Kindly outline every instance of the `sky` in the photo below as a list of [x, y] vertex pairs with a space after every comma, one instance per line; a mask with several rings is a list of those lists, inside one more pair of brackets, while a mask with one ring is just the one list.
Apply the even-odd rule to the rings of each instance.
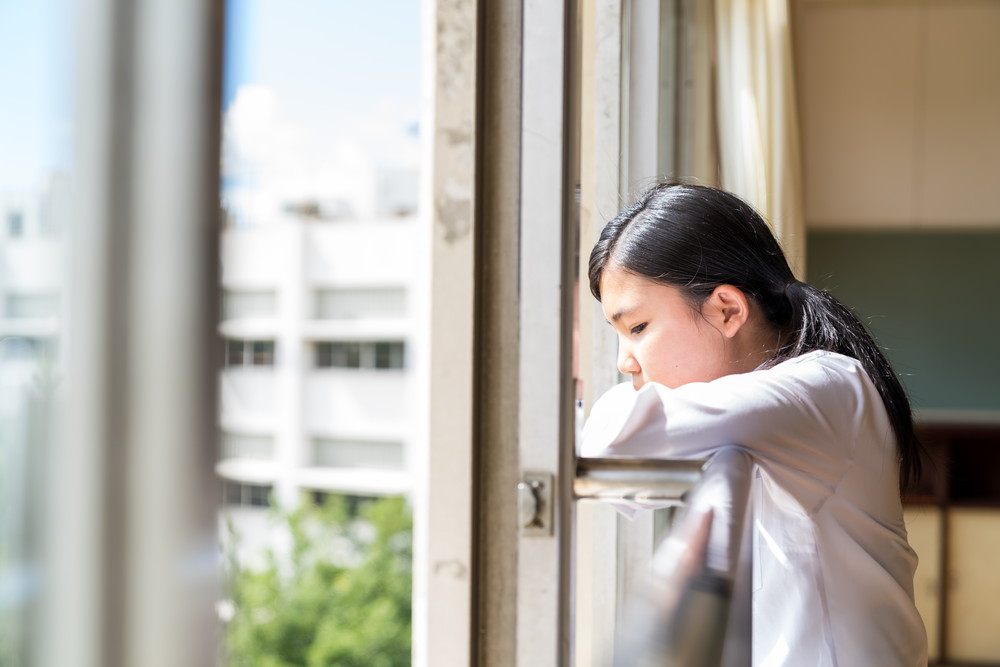
[[242, 193], [238, 199], [226, 199], [231, 208], [253, 209], [253, 215], [267, 215], [284, 202], [303, 200], [344, 203], [357, 212], [372, 215], [371, 188], [375, 168], [416, 169], [419, 151], [417, 136], [420, 100], [420, 0], [371, 0], [367, 3], [342, 0], [228, 0], [226, 67], [224, 79], [224, 107], [223, 192]]
[[232, 102], [237, 86], [244, 83], [265, 84], [278, 90], [286, 107], [289, 121], [309, 125], [343, 120], [366, 110], [379, 100], [410, 101], [416, 104], [419, 91], [420, 7], [416, 0], [227, 0], [227, 34], [225, 99], [227, 105]]
[[[230, 131], [230, 116], [241, 116], [236, 129], [250, 130], [249, 136], [228, 136], [231, 158], [256, 140], [264, 142], [249, 151], [259, 163], [254, 169], [256, 183], [324, 179], [316, 174], [341, 170], [352, 155], [364, 154], [382, 164], [414, 164], [419, 103], [421, 0], [226, 0], [227, 21], [223, 102]], [[73, 0], [0, 0], [0, 41], [7, 55], [0, 59], [0, 88], [7, 103], [0, 106], [0, 193], [34, 188], [53, 169], [68, 169], [72, 162], [74, 96], [73, 77]], [[284, 179], [272, 172], [300, 162], [311, 175], [287, 174]]]
[[0, 42], [4, 49], [4, 57], [0, 58], [0, 94], [5, 103], [0, 106], [0, 194], [7, 192], [21, 193], [38, 185], [43, 177], [54, 169], [67, 170], [71, 161], [72, 125], [72, 53], [70, 0], [0, 0]]

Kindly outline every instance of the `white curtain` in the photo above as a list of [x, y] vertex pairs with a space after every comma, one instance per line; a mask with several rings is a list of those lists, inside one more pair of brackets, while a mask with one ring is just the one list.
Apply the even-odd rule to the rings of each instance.
[[716, 64], [716, 147], [720, 185], [749, 201], [772, 225], [797, 275], [801, 278], [804, 272], [805, 233], [799, 139], [792, 57], [789, 0], [716, 0], [714, 7], [714, 53]]

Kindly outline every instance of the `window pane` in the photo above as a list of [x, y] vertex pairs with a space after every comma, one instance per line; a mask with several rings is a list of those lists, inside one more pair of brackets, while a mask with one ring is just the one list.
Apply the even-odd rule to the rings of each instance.
[[402, 442], [384, 441], [371, 441], [325, 438], [317, 438], [314, 443], [315, 451], [315, 465], [320, 466], [351, 468], [366, 468], [399, 470], [404, 466]]
[[[0, 341], [0, 360], [7, 362], [26, 362], [18, 367], [26, 370], [30, 373], [38, 373], [41, 368], [57, 362], [57, 346], [54, 339], [45, 337], [9, 336]], [[14, 365], [8, 368], [8, 374], [14, 370]]]
[[[362, 522], [367, 512], [350, 498], [406, 493], [410, 485], [404, 463], [416, 429], [410, 413], [410, 381], [401, 372], [375, 373], [374, 369], [403, 369], [403, 344], [411, 341], [409, 300], [420, 263], [417, 212], [419, 149], [421, 4], [419, 0], [367, 3], [302, 0], [293, 3], [227, 0], [221, 205], [223, 210], [221, 236], [222, 337], [234, 340], [226, 350], [230, 366], [273, 367], [274, 372], [220, 373], [220, 418], [223, 458], [216, 470], [228, 483], [241, 485], [241, 501], [227, 515], [241, 539], [234, 545], [237, 563], [250, 566], [273, 554], [286, 581], [318, 574], [316, 569], [294, 567], [286, 560], [288, 544], [307, 550], [286, 515], [303, 502], [309, 506], [329, 496]], [[279, 609], [234, 605], [226, 637], [231, 663], [409, 664], [409, 570], [396, 582], [408, 599], [391, 602], [396, 619], [372, 634], [377, 641], [356, 655], [321, 656], [322, 644], [307, 638], [241, 646], [239, 629], [265, 613], [273, 615], [274, 628], [293, 623]], [[352, 571], [362, 554], [343, 561], [343, 537], [324, 543], [311, 561]], [[266, 504], [271, 493], [276, 506], [270, 526], [246, 507]], [[340, 445], [316, 449], [315, 440], [331, 434], [343, 439]], [[406, 544], [410, 534], [401, 528], [393, 544]], [[306, 621], [310, 627], [333, 627], [318, 617]], [[358, 605], [387, 604], [379, 599], [357, 601]], [[353, 608], [345, 613], [368, 617], [363, 608]], [[404, 515], [409, 510], [397, 499], [390, 499]], [[341, 604], [330, 586], [330, 605]]]
[[398, 288], [343, 288], [318, 290], [316, 297], [316, 317], [324, 319], [396, 318], [404, 316], [406, 307], [406, 293], [403, 287]]
[[229, 366], [240, 366], [244, 365], [244, 358], [245, 342], [240, 340], [228, 340], [226, 343], [226, 364]]
[[315, 346], [315, 363], [317, 367], [322, 368], [333, 367], [333, 347], [331, 343], [317, 343]]
[[245, 504], [255, 507], [268, 507], [270, 504], [270, 499], [271, 487], [258, 485], [245, 485], [246, 492], [245, 495]]
[[266, 318], [276, 316], [276, 301], [274, 291], [225, 290], [223, 294], [223, 319], [258, 318]]
[[375, 348], [375, 368], [380, 369], [399, 369], [403, 368], [403, 343], [378, 342], [374, 344]]
[[225, 496], [224, 501], [226, 505], [233, 505], [238, 506], [242, 504], [242, 485], [234, 482], [227, 482], [224, 487], [225, 491]]
[[360, 365], [360, 343], [330, 343], [331, 351], [332, 366], [344, 368], [358, 368]]
[[55, 294], [37, 293], [9, 293], [6, 298], [6, 316], [12, 318], [41, 318], [56, 317], [58, 309], [58, 299]]
[[356, 342], [325, 342], [316, 344], [317, 355], [316, 359], [318, 367], [347, 368], [357, 369], [361, 367], [362, 349], [362, 343]]
[[72, 55], [76, 44], [71, 9], [65, 0], [34, 0], [30, 2], [0, 2], [0, 40], [5, 54], [0, 59], [0, 86], [5, 102], [0, 108], [0, 295], [4, 295], [0, 307], [0, 665], [42, 664], [42, 643], [36, 639], [43, 596], [52, 580], [41, 551], [46, 530], [47, 500], [54, 492], [47, 465], [52, 456], [47, 430], [59, 418], [50, 407], [66, 384], [66, 364], [61, 351], [59, 307], [64, 298], [66, 262], [61, 239], [45, 234], [46, 228], [67, 229], [71, 218], [55, 220], [70, 211], [69, 186], [73, 161], [75, 100]]
[[267, 485], [263, 485], [233, 482], [227, 482], [225, 485], [225, 504], [230, 506], [243, 507], [268, 507], [270, 503], [271, 486]]
[[274, 357], [275, 345], [273, 341], [253, 341], [252, 346], [253, 353], [252, 362], [253, 366], [270, 366], [274, 365]]
[[22, 236], [23, 232], [23, 213], [19, 210], [10, 210], [7, 215], [7, 233], [10, 238], [17, 238]]
[[379, 342], [374, 344], [375, 356], [375, 368], [384, 369], [389, 368], [390, 358], [390, 344], [388, 343]]
[[273, 437], [269, 435], [264, 435], [225, 432], [221, 433], [221, 447], [223, 459], [270, 459], [273, 455]]

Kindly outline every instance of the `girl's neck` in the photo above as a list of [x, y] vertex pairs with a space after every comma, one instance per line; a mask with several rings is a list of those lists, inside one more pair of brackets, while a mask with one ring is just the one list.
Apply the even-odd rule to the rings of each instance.
[[782, 336], [764, 320], [759, 311], [752, 307], [753, 314], [744, 325], [732, 341], [733, 346], [730, 355], [731, 365], [734, 373], [741, 373], [753, 371], [763, 367], [767, 367], [781, 348]]

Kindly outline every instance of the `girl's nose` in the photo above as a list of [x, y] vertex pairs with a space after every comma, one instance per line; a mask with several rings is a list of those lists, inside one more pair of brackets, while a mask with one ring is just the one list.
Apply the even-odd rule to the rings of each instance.
[[629, 345], [620, 342], [619, 347], [617, 363], [619, 372], [623, 374], [630, 375], [636, 374], [640, 372], [641, 368], [638, 362], [635, 358]]

